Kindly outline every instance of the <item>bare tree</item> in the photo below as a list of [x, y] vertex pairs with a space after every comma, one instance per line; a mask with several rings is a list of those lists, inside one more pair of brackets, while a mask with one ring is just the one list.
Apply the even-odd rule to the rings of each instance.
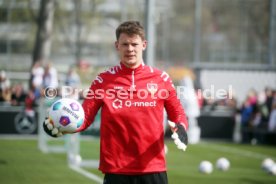
[[33, 64], [38, 61], [48, 59], [49, 55], [50, 55], [51, 45], [51, 37], [53, 24], [54, 8], [55, 10], [54, 3], [55, 0], [41, 0], [40, 6], [39, 15], [36, 22], [37, 22], [38, 27], [35, 42], [32, 61]]

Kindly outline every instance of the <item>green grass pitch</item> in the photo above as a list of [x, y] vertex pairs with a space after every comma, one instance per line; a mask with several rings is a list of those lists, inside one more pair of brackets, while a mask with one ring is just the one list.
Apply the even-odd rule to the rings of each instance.
[[[276, 161], [276, 147], [270, 146], [257, 146], [218, 142], [204, 142], [194, 145], [189, 145], [186, 152], [178, 151], [172, 141], [166, 141], [169, 151], [167, 155], [168, 176], [170, 184], [181, 184], [185, 183], [192, 184], [234, 184], [276, 184], [276, 176], [269, 175], [261, 169], [261, 163], [264, 158], [269, 157]], [[66, 154], [62, 153], [54, 153], [46, 154], [39, 151], [36, 140], [15, 140], [0, 139], [0, 183], [7, 184], [66, 184], [91, 184], [96, 183], [89, 179], [70, 169], [67, 164]], [[201, 160], [208, 160], [214, 164], [218, 158], [222, 156], [228, 158], [231, 163], [231, 167], [229, 171], [223, 172], [215, 169], [211, 174], [207, 175], [198, 172], [198, 166]], [[81, 154], [84, 159], [94, 159], [98, 158], [99, 150], [99, 140], [83, 140], [81, 143]], [[101, 177], [104, 176], [96, 169], [85, 169]]]

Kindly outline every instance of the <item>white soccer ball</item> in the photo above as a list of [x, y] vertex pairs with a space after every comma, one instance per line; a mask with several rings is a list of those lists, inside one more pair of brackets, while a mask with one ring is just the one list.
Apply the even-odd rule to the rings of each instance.
[[276, 175], [276, 163], [274, 163], [269, 169], [269, 171], [268, 169], [269, 174]]
[[201, 162], [200, 161], [199, 170], [200, 172], [205, 174], [209, 174], [212, 173], [213, 170], [213, 166], [211, 162], [205, 160]]
[[274, 161], [270, 158], [265, 158], [267, 159], [264, 159], [261, 165], [261, 168], [266, 171], [269, 172], [270, 168], [274, 165]]
[[223, 157], [222, 157], [218, 159], [216, 163], [216, 167], [217, 169], [222, 171], [226, 171], [230, 168], [230, 164], [229, 160]]
[[52, 125], [58, 129], [63, 133], [73, 133], [81, 126], [84, 121], [84, 111], [81, 104], [77, 101], [73, 99], [67, 98], [63, 98], [53, 103], [49, 110], [49, 120]]
[[78, 165], [79, 167], [80, 163], [81, 165], [82, 159], [80, 155], [76, 155], [70, 154], [68, 155], [69, 163], [72, 165]]

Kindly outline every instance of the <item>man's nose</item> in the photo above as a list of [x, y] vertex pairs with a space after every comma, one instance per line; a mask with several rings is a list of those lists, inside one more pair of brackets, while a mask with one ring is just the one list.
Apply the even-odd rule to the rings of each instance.
[[129, 45], [127, 49], [130, 53], [131, 52], [133, 51], [133, 46]]

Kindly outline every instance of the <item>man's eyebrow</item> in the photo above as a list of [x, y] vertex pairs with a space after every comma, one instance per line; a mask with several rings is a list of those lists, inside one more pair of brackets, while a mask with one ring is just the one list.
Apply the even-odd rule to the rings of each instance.
[[136, 41], [122, 41], [122, 44], [140, 44]]

